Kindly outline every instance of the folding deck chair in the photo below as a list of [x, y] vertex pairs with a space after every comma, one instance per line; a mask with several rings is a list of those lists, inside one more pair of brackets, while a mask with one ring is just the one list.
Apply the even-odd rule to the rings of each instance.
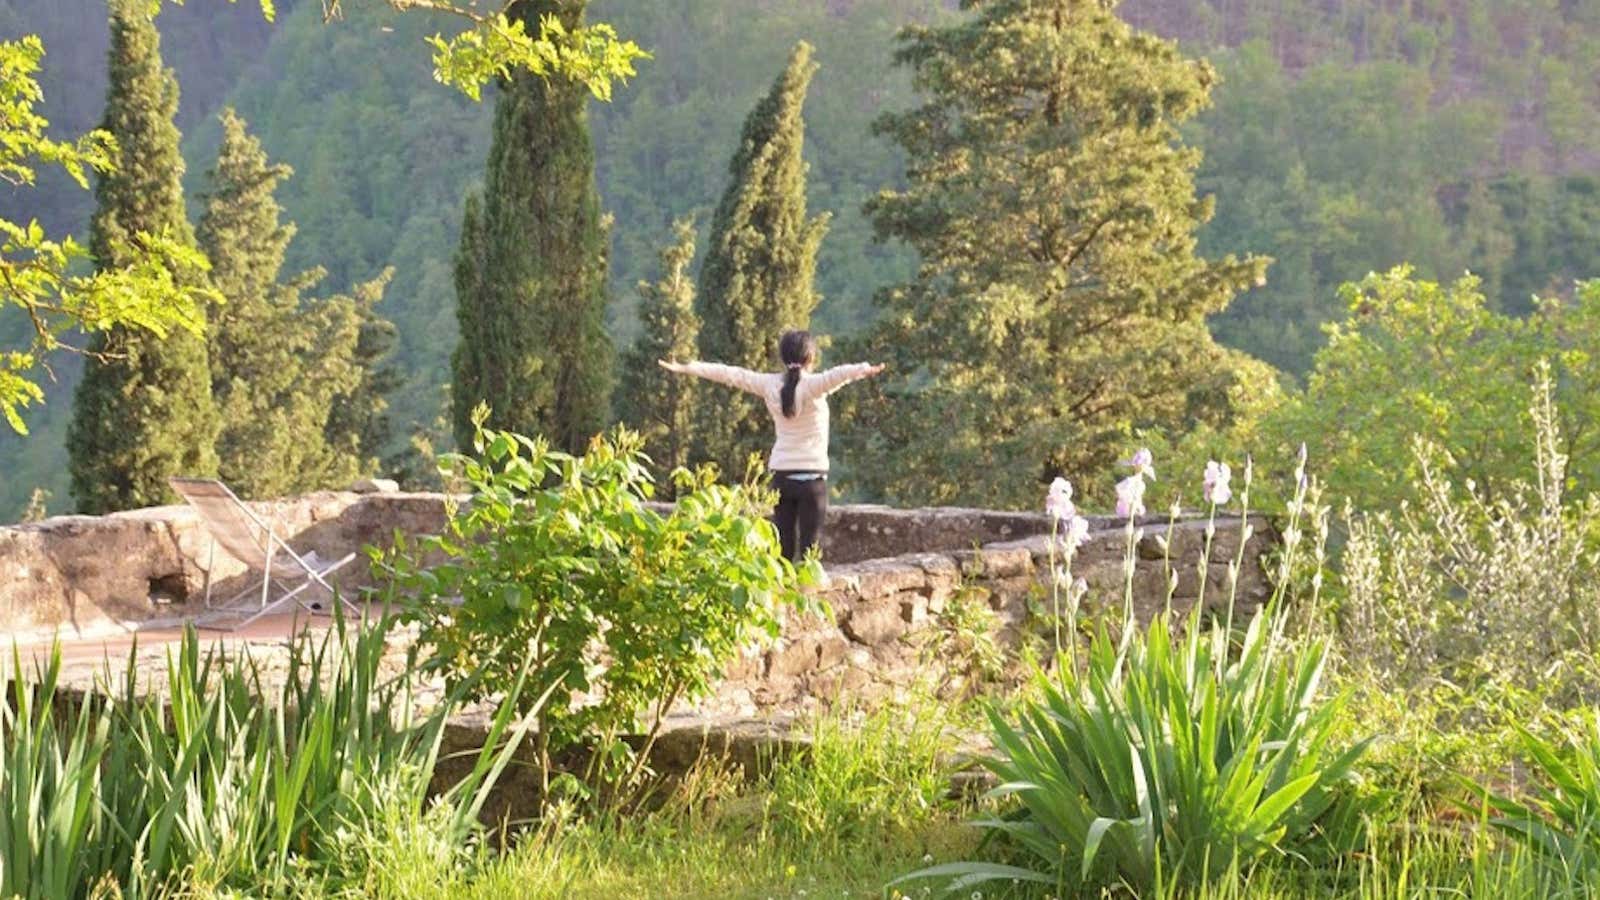
[[[323, 612], [318, 604], [309, 604], [300, 596], [309, 588], [320, 587], [328, 591], [331, 601], [341, 604], [347, 612], [359, 617], [361, 609], [339, 595], [325, 579], [357, 557], [354, 551], [337, 560], [324, 559], [312, 552], [296, 553], [272, 527], [253, 512], [226, 485], [216, 479], [169, 478], [170, 486], [198, 513], [212, 539], [211, 556], [206, 568], [205, 602], [207, 609], [221, 615], [242, 615], [246, 617], [232, 625], [204, 625], [229, 630], [242, 627], [294, 603], [310, 613]], [[214, 607], [211, 602], [212, 563], [217, 545], [261, 577], [259, 585], [253, 584], [228, 600]]]

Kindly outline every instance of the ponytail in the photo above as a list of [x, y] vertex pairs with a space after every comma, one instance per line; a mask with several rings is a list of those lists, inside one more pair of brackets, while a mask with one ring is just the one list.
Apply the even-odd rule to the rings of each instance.
[[795, 414], [795, 394], [800, 378], [802, 367], [798, 364], [788, 364], [781, 392], [782, 411], [786, 418], [792, 418]]
[[797, 387], [804, 369], [814, 364], [818, 355], [816, 343], [807, 331], [792, 330], [784, 333], [779, 342], [779, 357], [786, 367], [781, 393], [782, 413], [787, 418], [792, 418], [795, 414], [795, 400]]

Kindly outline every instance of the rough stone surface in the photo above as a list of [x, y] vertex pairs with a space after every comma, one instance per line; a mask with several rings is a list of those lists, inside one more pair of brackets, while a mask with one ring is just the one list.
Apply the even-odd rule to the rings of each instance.
[[[1029, 600], [1049, 596], [1049, 521], [1040, 515], [960, 509], [895, 510], [876, 506], [842, 506], [830, 511], [829, 582], [819, 593], [832, 615], [789, 615], [781, 641], [734, 661], [717, 696], [700, 704], [699, 712], [738, 716], [833, 700], [841, 694], [863, 701], [890, 695], [936, 662], [948, 601], [958, 593], [987, 603], [996, 614], [995, 633], [1002, 645], [1013, 646], [1030, 627]], [[16, 636], [55, 629], [84, 633], [178, 619], [200, 612], [208, 575], [214, 597], [227, 598], [248, 583], [241, 564], [216, 551], [197, 516], [186, 507], [162, 507], [97, 518], [71, 516], [0, 529], [0, 620]], [[1254, 518], [1241, 556], [1241, 521], [1219, 517], [1209, 541], [1205, 519], [1137, 522], [1133, 589], [1135, 613], [1148, 619], [1169, 604], [1181, 614], [1202, 600], [1198, 563], [1208, 556], [1203, 603], [1222, 610], [1231, 596], [1239, 613], [1253, 612], [1270, 593], [1260, 559], [1278, 539], [1267, 520]], [[251, 504], [258, 515], [278, 524], [294, 548], [333, 557], [388, 543], [396, 530], [411, 535], [437, 532], [446, 520], [443, 494], [318, 493], [283, 502]], [[1088, 582], [1085, 614], [1121, 614], [1129, 533], [1123, 522], [1095, 518], [1088, 541], [1076, 555], [1073, 575]], [[371, 574], [360, 557], [335, 579], [348, 596], [369, 585]], [[1233, 562], [1240, 562], [1236, 585], [1228, 573]]]

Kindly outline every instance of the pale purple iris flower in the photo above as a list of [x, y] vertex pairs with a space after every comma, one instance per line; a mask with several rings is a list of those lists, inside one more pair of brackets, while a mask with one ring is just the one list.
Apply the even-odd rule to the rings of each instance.
[[1144, 477], [1140, 472], [1136, 473], [1120, 481], [1116, 486], [1117, 502], [1116, 511], [1119, 516], [1131, 518], [1143, 515], [1146, 511], [1143, 501], [1145, 489]]
[[1064, 545], [1074, 551], [1080, 548], [1089, 540], [1089, 522], [1084, 518], [1074, 514], [1066, 520], [1063, 536]]
[[1046, 511], [1060, 526], [1063, 543], [1071, 550], [1075, 550], [1088, 540], [1089, 523], [1083, 517], [1079, 516], [1072, 500], [1073, 490], [1071, 483], [1067, 479], [1058, 477], [1051, 483], [1046, 500]]
[[1050, 486], [1046, 501], [1046, 511], [1054, 520], [1061, 521], [1072, 518], [1075, 514], [1075, 507], [1072, 501], [1073, 489], [1070, 482], [1066, 478], [1056, 477]]
[[1153, 466], [1153, 453], [1147, 448], [1140, 448], [1131, 459], [1124, 461], [1122, 465], [1132, 468], [1136, 475], [1142, 475], [1154, 481], [1156, 476]]
[[1210, 503], [1217, 506], [1224, 506], [1229, 502], [1232, 496], [1230, 483], [1231, 479], [1231, 470], [1227, 464], [1214, 461], [1208, 461], [1205, 468], [1204, 477], [1204, 492], [1206, 500]]

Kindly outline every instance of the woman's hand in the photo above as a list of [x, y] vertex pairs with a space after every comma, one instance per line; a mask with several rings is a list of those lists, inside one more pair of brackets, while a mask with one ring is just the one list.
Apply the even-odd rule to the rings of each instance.
[[875, 376], [886, 370], [886, 364], [874, 364], [869, 366], [867, 373], [867, 377]]
[[658, 364], [664, 369], [674, 373], [681, 374], [686, 371], [686, 366], [683, 364], [666, 360], [658, 360]]

